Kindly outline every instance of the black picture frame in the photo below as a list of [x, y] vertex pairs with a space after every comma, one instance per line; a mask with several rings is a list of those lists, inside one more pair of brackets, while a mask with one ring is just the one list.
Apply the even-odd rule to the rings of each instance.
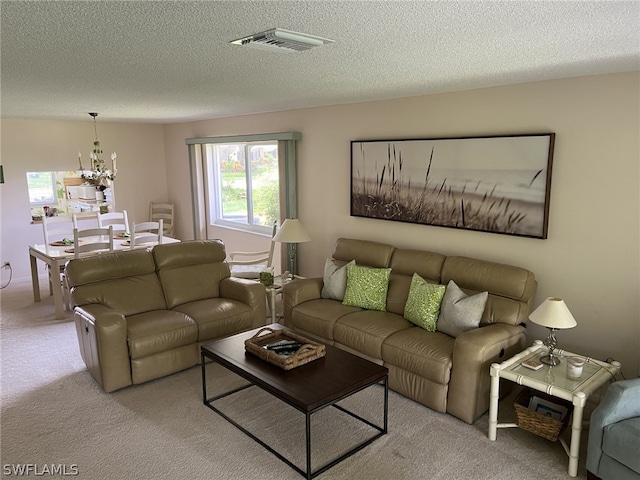
[[547, 239], [551, 180], [555, 133], [413, 139], [375, 140], [351, 140], [351, 216], [421, 224], [543, 239]]

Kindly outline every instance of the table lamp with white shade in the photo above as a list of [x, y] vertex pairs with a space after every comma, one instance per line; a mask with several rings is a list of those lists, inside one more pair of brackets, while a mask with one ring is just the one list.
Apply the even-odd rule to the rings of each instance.
[[549, 354], [540, 358], [540, 361], [548, 365], [555, 366], [560, 364], [560, 357], [554, 354], [554, 350], [557, 346], [557, 340], [555, 334], [556, 330], [576, 327], [577, 323], [563, 300], [555, 297], [549, 297], [529, 315], [529, 319], [535, 323], [542, 326], [547, 327], [550, 331], [549, 335], [543, 343], [549, 348]]
[[288, 250], [291, 269], [291, 278], [293, 279], [296, 272], [295, 264], [297, 255], [296, 248], [297, 243], [301, 243], [311, 241], [310, 237], [305, 230], [300, 222], [297, 218], [287, 218], [284, 222], [274, 237], [274, 241], [282, 243], [286, 243], [290, 245]]

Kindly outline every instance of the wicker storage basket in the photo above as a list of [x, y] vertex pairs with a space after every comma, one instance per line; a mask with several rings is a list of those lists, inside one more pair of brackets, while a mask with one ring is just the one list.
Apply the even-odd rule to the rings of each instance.
[[[523, 429], [531, 432], [544, 438], [555, 442], [567, 426], [570, 418], [573, 407], [571, 403], [561, 399], [547, 395], [542, 392], [535, 391], [525, 388], [514, 398], [514, 405], [516, 412], [518, 426]], [[535, 396], [553, 403], [564, 406], [567, 410], [567, 413], [562, 421], [534, 411], [528, 408], [529, 403], [532, 396]]]
[[[249, 339], [245, 340], [245, 347], [246, 351], [251, 353], [266, 361], [275, 365], [285, 370], [289, 370], [305, 364], [322, 357], [326, 354], [326, 349], [325, 345], [314, 342], [292, 332], [283, 330], [276, 330], [266, 327], [259, 330], [254, 336]], [[266, 345], [281, 340], [293, 340], [303, 345], [292, 355], [290, 356], [284, 356], [263, 347]]]

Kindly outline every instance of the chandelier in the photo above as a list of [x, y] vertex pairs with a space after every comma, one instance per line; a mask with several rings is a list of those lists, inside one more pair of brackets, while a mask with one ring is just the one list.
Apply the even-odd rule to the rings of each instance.
[[117, 172], [117, 156], [114, 151], [111, 155], [111, 168], [108, 167], [102, 156], [103, 152], [101, 148], [97, 133], [97, 123], [96, 118], [99, 114], [95, 112], [89, 112], [89, 116], [93, 117], [94, 124], [95, 140], [93, 143], [93, 149], [89, 155], [91, 164], [90, 169], [85, 169], [82, 164], [82, 156], [80, 152], [78, 154], [78, 160], [82, 178], [97, 186], [108, 187], [110, 181], [115, 180]]

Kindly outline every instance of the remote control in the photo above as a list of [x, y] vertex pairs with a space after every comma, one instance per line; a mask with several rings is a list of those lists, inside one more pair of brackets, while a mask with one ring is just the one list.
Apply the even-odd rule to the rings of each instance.
[[268, 349], [277, 353], [290, 351], [292, 352], [297, 350], [301, 347], [300, 343], [294, 342], [296, 343], [291, 344], [281, 345], [271, 346], [267, 346], [267, 350]]

